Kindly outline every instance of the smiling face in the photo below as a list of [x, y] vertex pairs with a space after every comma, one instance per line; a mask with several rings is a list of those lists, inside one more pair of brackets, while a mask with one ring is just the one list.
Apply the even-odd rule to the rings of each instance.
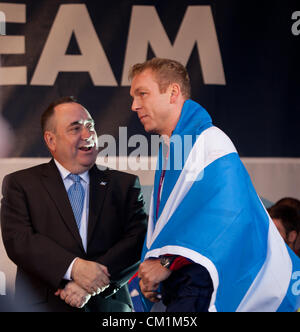
[[64, 103], [55, 107], [53, 116], [51, 120], [53, 124], [54, 131], [45, 131], [44, 136], [47, 145], [53, 157], [64, 167], [72, 173], [78, 174], [90, 169], [94, 165], [98, 153], [97, 136], [94, 126], [94, 122], [87, 110], [79, 104], [74, 102], [69, 103]]
[[[140, 120], [144, 127], [145, 131], [162, 135], [166, 135], [170, 136], [178, 120], [178, 113], [174, 109], [174, 104], [172, 101], [173, 96], [174, 84], [172, 84], [167, 88], [165, 92], [161, 93], [159, 89], [159, 86], [151, 69], [147, 69], [133, 77], [130, 92], [133, 99], [132, 107], [132, 111], [136, 112]], [[176, 89], [178, 85], [175, 88]]]

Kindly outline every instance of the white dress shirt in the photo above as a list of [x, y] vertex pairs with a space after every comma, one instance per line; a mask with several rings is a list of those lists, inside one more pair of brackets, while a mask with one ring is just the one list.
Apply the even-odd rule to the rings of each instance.
[[[85, 171], [84, 173], [78, 174], [80, 177], [80, 181], [84, 189], [85, 194], [84, 201], [83, 211], [81, 219], [81, 225], [79, 231], [82, 241], [83, 246], [85, 251], [87, 251], [87, 234], [88, 226], [89, 204], [89, 181], [90, 183], [89, 175], [89, 171]], [[58, 161], [54, 159], [56, 165], [61, 175], [64, 184], [67, 192], [73, 182], [68, 176], [71, 172], [64, 168]], [[76, 259], [76, 257], [70, 265], [65, 275], [64, 274], [64, 279], [71, 280], [71, 275], [72, 267]]]

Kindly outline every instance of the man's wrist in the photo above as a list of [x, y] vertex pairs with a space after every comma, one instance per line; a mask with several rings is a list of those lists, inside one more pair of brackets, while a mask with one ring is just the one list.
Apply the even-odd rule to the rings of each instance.
[[77, 262], [78, 264], [79, 257], [76, 257], [72, 262], [71, 264], [72, 266], [70, 275], [71, 279], [71, 280], [75, 280], [75, 275], [76, 271], [75, 273]]
[[170, 257], [166, 256], [163, 256], [163, 255], [159, 257], [160, 261], [160, 263], [164, 268], [169, 269], [173, 261], [174, 260]]
[[175, 271], [180, 269], [185, 266], [193, 263], [192, 261], [187, 258], [183, 256], [178, 255], [174, 255], [166, 254], [167, 255], [163, 255], [159, 256], [160, 261], [161, 265], [171, 271]]

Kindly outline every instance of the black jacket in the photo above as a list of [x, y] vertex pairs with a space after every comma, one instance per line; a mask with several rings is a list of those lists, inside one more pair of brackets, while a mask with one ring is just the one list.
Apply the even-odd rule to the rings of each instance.
[[3, 242], [9, 257], [17, 266], [16, 286], [15, 293], [18, 305], [23, 302], [25, 311], [70, 311], [74, 310], [53, 294], [63, 284], [63, 277], [72, 260], [76, 257], [96, 261], [108, 267], [113, 284], [104, 294], [93, 297], [86, 306], [86, 311], [123, 311], [129, 309], [131, 302], [127, 287], [122, 287], [135, 271], [129, 267], [137, 266], [142, 248], [146, 230], [146, 214], [144, 208], [144, 203], [138, 178], [134, 175], [112, 170], [101, 171], [94, 165], [89, 172], [90, 178], [89, 209], [87, 244], [87, 253], [85, 253], [73, 213], [63, 181], [53, 159], [49, 163], [16, 172], [6, 176], [3, 181], [2, 191], [3, 197], [1, 207], [1, 223]]

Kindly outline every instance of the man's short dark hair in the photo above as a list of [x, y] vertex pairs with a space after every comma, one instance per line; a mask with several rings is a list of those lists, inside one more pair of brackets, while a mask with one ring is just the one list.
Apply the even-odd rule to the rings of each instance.
[[282, 198], [275, 203], [277, 205], [284, 205], [292, 207], [296, 209], [300, 217], [300, 200], [297, 199], [292, 197], [285, 197], [283, 198]]
[[66, 96], [58, 99], [51, 103], [43, 113], [41, 117], [41, 127], [43, 135], [44, 133], [44, 132], [48, 130], [55, 131], [55, 128], [51, 128], [50, 123], [51, 122], [50, 120], [54, 114], [54, 110], [56, 106], [60, 105], [60, 104], [77, 102], [75, 98], [72, 96]]
[[287, 237], [291, 231], [295, 231], [299, 234], [299, 216], [296, 209], [290, 206], [284, 205], [278, 205], [276, 204], [274, 205], [268, 209], [268, 213], [269, 213], [271, 218], [274, 219], [280, 219], [285, 229]]

